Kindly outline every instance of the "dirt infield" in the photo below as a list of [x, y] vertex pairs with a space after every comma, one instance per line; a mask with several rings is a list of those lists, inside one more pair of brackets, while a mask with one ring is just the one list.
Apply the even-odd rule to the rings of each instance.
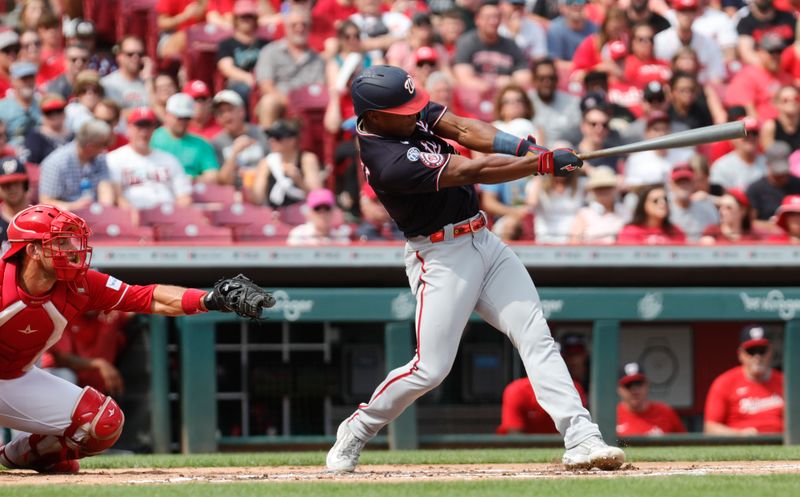
[[800, 474], [800, 461], [751, 461], [747, 462], [675, 462], [659, 463], [649, 462], [627, 464], [617, 472], [589, 471], [567, 471], [555, 464], [433, 465], [362, 466], [353, 474], [338, 474], [330, 473], [319, 467], [247, 467], [87, 470], [75, 475], [41, 475], [27, 471], [8, 471], [0, 473], [0, 485], [38, 485], [61, 484], [99, 485], [176, 484], [192, 482], [295, 482], [299, 481], [364, 482], [400, 482], [501, 479], [520, 480], [525, 479], [638, 477], [723, 474], [732, 475], [792, 474]]

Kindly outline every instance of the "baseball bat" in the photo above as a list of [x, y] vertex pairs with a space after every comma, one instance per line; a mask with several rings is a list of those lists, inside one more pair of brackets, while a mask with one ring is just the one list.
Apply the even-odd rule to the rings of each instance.
[[585, 160], [633, 153], [643, 151], [685, 147], [714, 142], [745, 137], [747, 135], [744, 121], [736, 121], [727, 123], [709, 126], [673, 133], [660, 137], [595, 151], [577, 154], [580, 159]]

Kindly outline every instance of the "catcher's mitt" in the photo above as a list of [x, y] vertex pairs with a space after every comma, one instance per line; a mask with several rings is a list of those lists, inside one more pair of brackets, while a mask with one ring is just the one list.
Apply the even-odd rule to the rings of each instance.
[[212, 290], [204, 298], [204, 303], [207, 309], [225, 312], [234, 312], [240, 316], [259, 320], [263, 308], [268, 308], [275, 305], [275, 300], [271, 294], [255, 284], [248, 278], [240, 274], [234, 277], [222, 279], [216, 282]]

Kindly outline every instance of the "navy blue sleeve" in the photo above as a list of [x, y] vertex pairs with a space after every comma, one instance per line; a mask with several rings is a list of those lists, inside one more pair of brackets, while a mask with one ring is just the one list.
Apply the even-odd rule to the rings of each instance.
[[433, 129], [442, 117], [447, 110], [446, 106], [433, 102], [429, 102], [427, 106], [423, 110], [421, 113], [421, 120], [427, 124], [429, 129]]

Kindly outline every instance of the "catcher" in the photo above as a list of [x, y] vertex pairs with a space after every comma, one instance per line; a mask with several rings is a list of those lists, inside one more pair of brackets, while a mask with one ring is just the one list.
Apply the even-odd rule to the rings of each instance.
[[210, 311], [231, 312], [257, 320], [262, 310], [276, 304], [271, 295], [241, 275], [217, 282], [211, 292], [157, 284], [143, 286], [129, 285], [111, 276], [89, 269], [92, 251], [88, 243], [91, 231], [83, 219], [69, 212], [50, 205], [36, 205], [25, 209], [15, 216], [7, 229], [9, 245], [0, 263], [0, 425], [25, 432], [0, 449], [0, 463], [8, 468], [27, 468], [43, 473], [76, 473], [80, 467], [77, 459], [98, 454], [111, 447], [119, 437], [124, 423], [124, 416], [116, 402], [91, 387], [81, 388], [41, 370], [34, 365], [44, 351], [56, 342], [70, 322], [84, 312], [94, 310], [114, 310], [180, 316]]

